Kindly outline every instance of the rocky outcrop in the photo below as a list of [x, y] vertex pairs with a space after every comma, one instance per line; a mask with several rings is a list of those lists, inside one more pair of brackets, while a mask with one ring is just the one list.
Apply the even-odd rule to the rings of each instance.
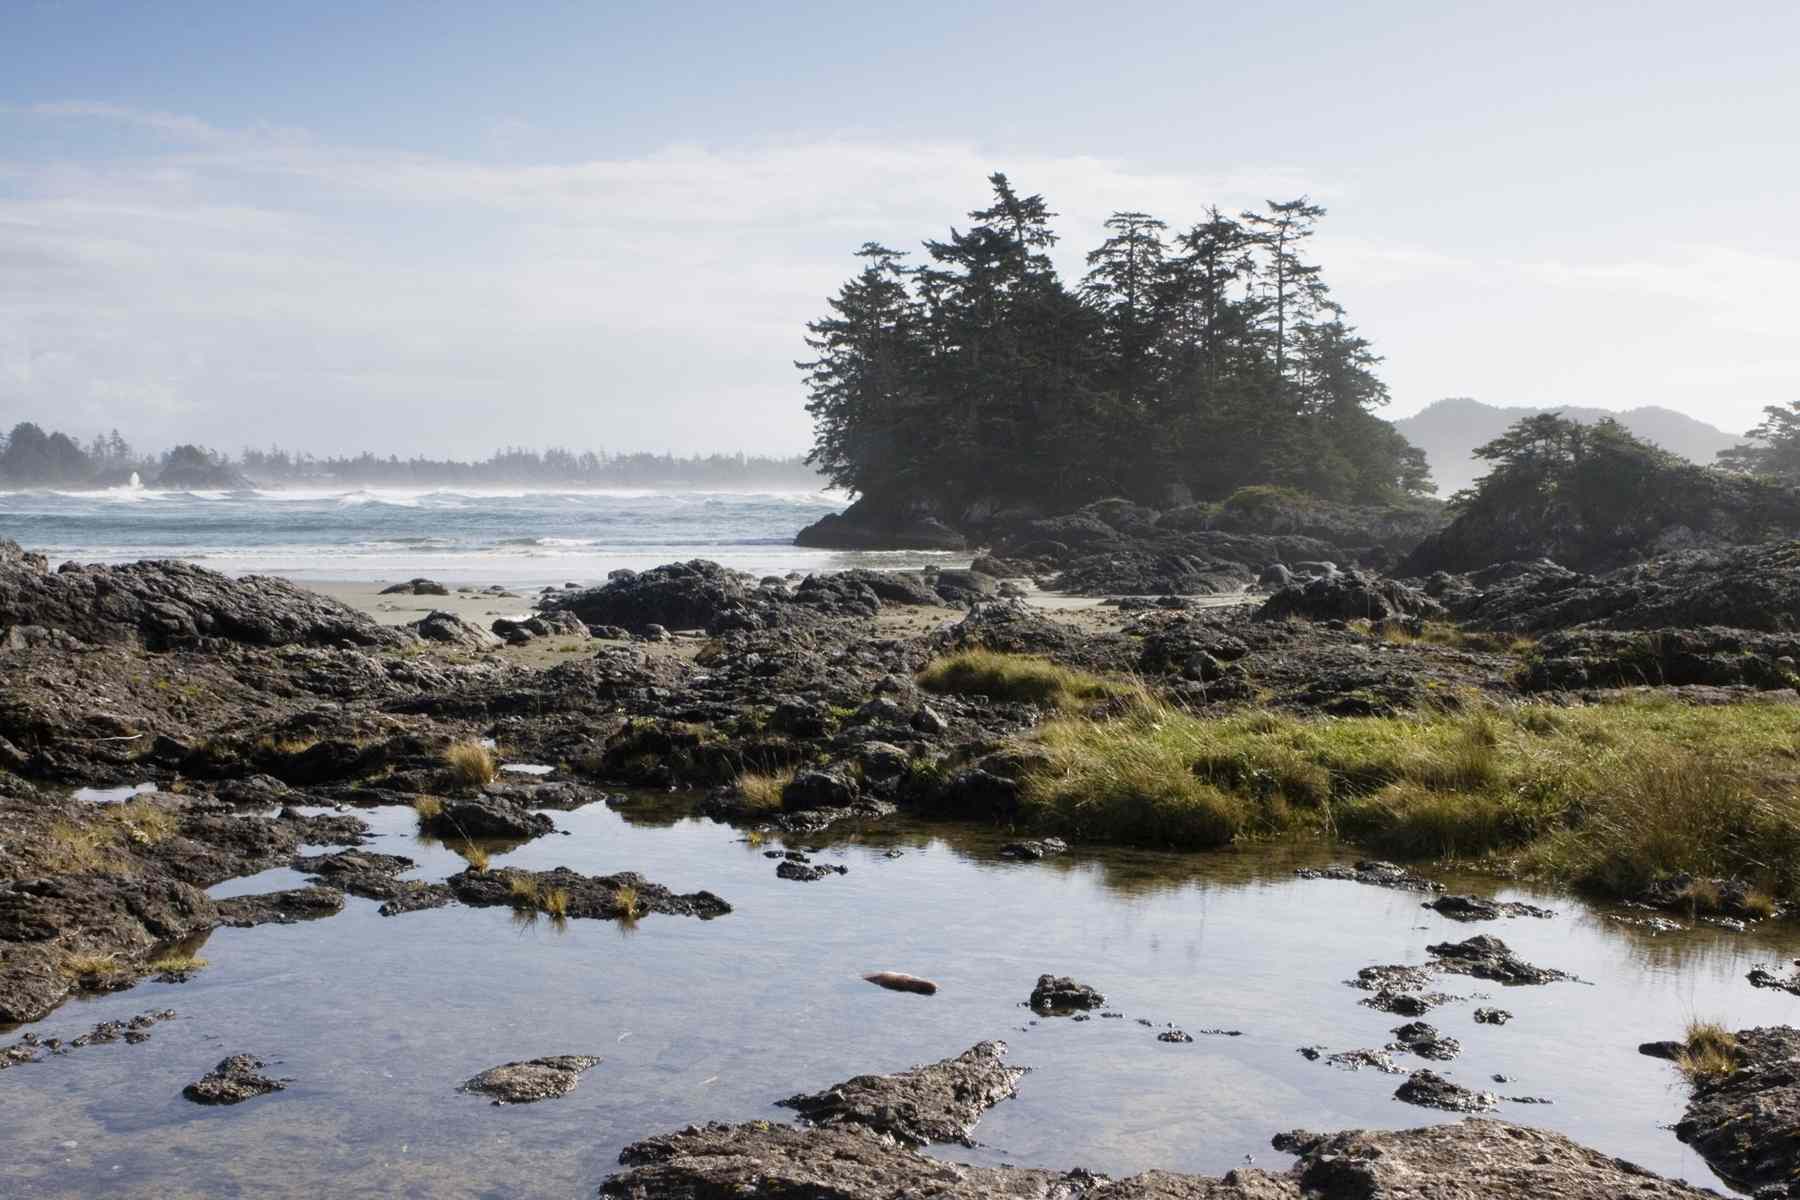
[[728, 914], [732, 906], [708, 891], [677, 894], [630, 871], [608, 876], [586, 876], [563, 866], [548, 871], [498, 870], [479, 873], [470, 869], [453, 876], [444, 885], [460, 903], [481, 907], [500, 905], [518, 907], [523, 903], [539, 906], [553, 893], [563, 894], [562, 915], [571, 918], [609, 919], [630, 918], [649, 913], [712, 918]]
[[522, 841], [552, 832], [555, 824], [550, 817], [529, 810], [519, 803], [503, 795], [483, 795], [443, 798], [435, 810], [421, 816], [420, 829], [438, 836]]
[[500, 645], [500, 638], [451, 612], [439, 610], [431, 613], [417, 621], [404, 626], [420, 638], [447, 648], [469, 652], [478, 652]]
[[1314, 578], [1304, 584], [1290, 584], [1273, 595], [1259, 610], [1258, 616], [1265, 620], [1298, 619], [1317, 621], [1364, 619], [1374, 621], [1384, 621], [1400, 617], [1421, 617], [1441, 612], [1436, 602], [1424, 594], [1393, 580], [1376, 578], [1353, 569]]
[[220, 923], [231, 927], [246, 928], [264, 924], [288, 924], [336, 915], [345, 907], [344, 892], [319, 885], [276, 892], [234, 897], [215, 901]]
[[603, 1061], [595, 1056], [558, 1055], [504, 1064], [484, 1071], [463, 1083], [458, 1090], [489, 1097], [494, 1105], [525, 1104], [565, 1096], [575, 1088], [581, 1075]]
[[1535, 966], [1521, 959], [1500, 939], [1486, 935], [1479, 935], [1461, 942], [1436, 944], [1428, 947], [1428, 952], [1435, 956], [1433, 966], [1448, 973], [1466, 975], [1514, 986], [1527, 985], [1540, 985], [1572, 978], [1568, 973], [1555, 969]]
[[1067, 977], [1059, 977], [1046, 974], [1040, 976], [1028, 1000], [1029, 1007], [1041, 1013], [1052, 1014], [1089, 1010], [1104, 1005], [1106, 997], [1094, 988]]
[[1741, 1030], [1735, 1037], [1741, 1066], [1728, 1074], [1697, 1084], [1682, 1119], [1675, 1127], [1679, 1139], [1693, 1146], [1719, 1174], [1738, 1186], [1774, 1197], [1800, 1196], [1800, 1030], [1785, 1026]]
[[634, 1143], [619, 1156], [625, 1171], [603, 1183], [600, 1195], [618, 1200], [692, 1200], [730, 1196], [774, 1196], [829, 1200], [887, 1200], [916, 1195], [942, 1200], [990, 1200], [998, 1196], [1041, 1200], [1438, 1200], [1620, 1200], [1700, 1200], [1714, 1195], [1581, 1146], [1561, 1135], [1488, 1119], [1470, 1118], [1458, 1123], [1401, 1131], [1356, 1131], [1325, 1135], [1296, 1131], [1273, 1138], [1274, 1148], [1299, 1157], [1285, 1173], [1240, 1167], [1217, 1178], [1152, 1171], [1117, 1181], [1077, 1168], [1066, 1172], [1019, 1167], [976, 1167], [931, 1158], [886, 1139], [843, 1128], [796, 1129], [762, 1122], [697, 1126]]
[[896, 1074], [858, 1076], [818, 1093], [793, 1096], [779, 1102], [816, 1127], [854, 1127], [890, 1137], [904, 1145], [917, 1146], [945, 1142], [969, 1143], [969, 1134], [988, 1108], [1013, 1096], [1026, 1070], [1005, 1065], [1006, 1046], [1003, 1042], [983, 1041], [957, 1056]]
[[231, 1105], [274, 1092], [284, 1090], [288, 1081], [272, 1078], [261, 1073], [267, 1064], [249, 1054], [235, 1054], [224, 1059], [211, 1071], [183, 1089], [183, 1096], [192, 1102], [209, 1105]]
[[258, 646], [312, 645], [388, 646], [402, 643], [407, 637], [336, 601], [283, 580], [259, 576], [231, 577], [180, 561], [149, 561], [117, 566], [66, 564], [53, 573], [41, 569], [42, 558], [22, 554], [0, 559], [0, 632], [14, 626], [35, 626], [60, 631], [88, 644], [137, 643], [158, 650], [212, 638]]
[[863, 497], [840, 514], [830, 514], [802, 530], [794, 537], [797, 546], [830, 549], [962, 550], [968, 545], [965, 537], [944, 523], [933, 504], [922, 501], [891, 500]]

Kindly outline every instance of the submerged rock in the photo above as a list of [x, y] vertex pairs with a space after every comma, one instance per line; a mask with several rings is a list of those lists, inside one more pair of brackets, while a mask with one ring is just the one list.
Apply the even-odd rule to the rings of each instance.
[[1059, 838], [1052, 837], [1041, 839], [1033, 839], [1010, 842], [1000, 847], [998, 853], [1000, 857], [1023, 861], [1036, 861], [1068, 853], [1069, 848], [1068, 843]]
[[984, 1041], [955, 1057], [896, 1074], [858, 1076], [819, 1093], [798, 1095], [779, 1101], [814, 1126], [853, 1126], [893, 1137], [902, 1144], [916, 1146], [944, 1142], [969, 1143], [969, 1134], [987, 1109], [1013, 1095], [1025, 1069], [1005, 1066], [1006, 1044], [998, 1041]]
[[246, 928], [264, 924], [286, 924], [332, 916], [342, 911], [345, 903], [343, 892], [331, 887], [312, 886], [275, 892], [226, 898], [216, 901], [219, 917], [222, 923], [231, 927]]
[[822, 864], [809, 864], [801, 862], [784, 860], [777, 865], [776, 874], [779, 878], [796, 881], [810, 882], [836, 875], [848, 874], [848, 868], [842, 865]]
[[513, 869], [479, 872], [469, 869], [450, 877], [445, 885], [456, 900], [476, 908], [500, 905], [538, 910], [548, 904], [551, 896], [560, 893], [561, 917], [599, 919], [630, 918], [650, 913], [691, 916], [707, 920], [733, 911], [728, 903], [706, 890], [681, 896], [630, 871], [608, 876], [586, 876], [562, 866], [551, 870], [535, 872]]
[[1327, 1054], [1323, 1047], [1301, 1047], [1299, 1053], [1310, 1061], [1323, 1061], [1329, 1065], [1348, 1071], [1357, 1071], [1367, 1067], [1385, 1074], [1400, 1074], [1404, 1072], [1387, 1051], [1362, 1049]]
[[1521, 902], [1497, 901], [1492, 899], [1470, 895], [1445, 895], [1422, 906], [1451, 919], [1468, 922], [1495, 920], [1505, 917], [1531, 917], [1545, 919], [1554, 917], [1554, 911]]
[[252, 1098], [285, 1089], [288, 1081], [275, 1079], [261, 1074], [266, 1064], [261, 1060], [247, 1054], [236, 1054], [224, 1059], [211, 1071], [183, 1089], [183, 1096], [196, 1103], [212, 1105], [236, 1104]]
[[1318, 879], [1346, 881], [1396, 889], [1424, 892], [1442, 892], [1442, 884], [1415, 874], [1395, 864], [1378, 860], [1361, 860], [1352, 865], [1336, 864], [1319, 868], [1302, 868], [1296, 871], [1296, 876], [1303, 879]]
[[566, 1095], [575, 1088], [581, 1075], [601, 1062], [598, 1056], [560, 1055], [504, 1064], [484, 1071], [463, 1083], [458, 1090], [490, 1097], [494, 1105], [531, 1103]]
[[1029, 998], [1029, 1006], [1040, 1013], [1051, 1014], [1093, 1009], [1105, 1005], [1105, 996], [1093, 988], [1067, 977], [1057, 977], [1046, 974], [1040, 976]]
[[1407, 1103], [1449, 1111], [1470, 1113], [1490, 1110], [1498, 1106], [1498, 1097], [1488, 1092], [1470, 1090], [1443, 1077], [1427, 1068], [1413, 1073], [1396, 1091], [1395, 1097]]

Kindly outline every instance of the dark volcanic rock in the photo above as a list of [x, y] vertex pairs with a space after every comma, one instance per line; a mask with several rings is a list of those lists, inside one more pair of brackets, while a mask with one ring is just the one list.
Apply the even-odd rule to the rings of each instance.
[[795, 544], [799, 546], [833, 549], [960, 550], [966, 547], [965, 538], [942, 521], [934, 506], [927, 502], [913, 502], [864, 496], [840, 514], [829, 514], [796, 534]]
[[1555, 916], [1553, 911], [1521, 902], [1508, 902], [1470, 895], [1447, 895], [1422, 905], [1452, 919], [1467, 922], [1494, 920], [1506, 917], [1526, 916], [1545, 919]]
[[556, 594], [545, 599], [545, 612], [570, 611], [586, 624], [618, 626], [641, 635], [653, 624], [675, 629], [712, 628], [725, 614], [745, 604], [753, 596], [749, 577], [708, 560], [695, 559], [685, 563], [666, 564], [631, 576], [617, 578], [600, 587]]
[[415, 881], [400, 881], [398, 875], [417, 866], [410, 858], [358, 850], [347, 850], [323, 855], [294, 857], [291, 865], [294, 870], [309, 874], [317, 881], [364, 898], [390, 900], [406, 891], [423, 885]]
[[1506, 1010], [1490, 1007], [1483, 1007], [1475, 1009], [1474, 1019], [1477, 1023], [1495, 1025], [1504, 1025], [1512, 1019], [1513, 1014]]
[[1498, 1098], [1491, 1093], [1471, 1090], [1442, 1077], [1427, 1068], [1413, 1073], [1395, 1092], [1396, 1098], [1414, 1105], [1468, 1113], [1487, 1111], [1497, 1107]]
[[448, 878], [446, 885], [457, 900], [472, 906], [520, 906], [521, 896], [515, 885], [523, 885], [540, 898], [560, 891], [566, 900], [563, 915], [570, 918], [615, 919], [653, 913], [690, 916], [709, 919], [729, 913], [732, 906], [707, 890], [681, 895], [629, 871], [609, 876], [586, 876], [563, 866], [550, 870], [537, 872], [509, 869], [474, 872], [471, 868]]
[[976, 1167], [931, 1158], [885, 1139], [842, 1128], [799, 1129], [762, 1122], [697, 1126], [633, 1143], [619, 1157], [626, 1171], [602, 1184], [601, 1195], [616, 1200], [697, 1200], [758, 1196], [813, 1200], [899, 1200], [916, 1196], [939, 1200], [1493, 1200], [1698, 1200], [1715, 1194], [1662, 1179], [1636, 1166], [1580, 1146], [1562, 1135], [1487, 1119], [1474, 1119], [1406, 1131], [1356, 1131], [1327, 1135], [1296, 1131], [1273, 1138], [1275, 1149], [1299, 1156], [1290, 1171], [1275, 1173], [1244, 1167], [1215, 1178], [1152, 1171], [1115, 1182], [1079, 1169], [1067, 1173], [1019, 1167]]
[[1322, 1061], [1341, 1070], [1354, 1071], [1369, 1068], [1385, 1074], [1403, 1074], [1403, 1070], [1387, 1051], [1362, 1049], [1327, 1054], [1322, 1047], [1301, 1047], [1298, 1053], [1312, 1061]]
[[193, 1102], [211, 1105], [225, 1105], [236, 1104], [252, 1098], [285, 1089], [287, 1081], [271, 1078], [260, 1073], [266, 1064], [252, 1055], [238, 1054], [224, 1059], [211, 1071], [183, 1089], [183, 1095]]
[[233, 897], [215, 901], [220, 921], [227, 926], [246, 928], [264, 924], [288, 924], [335, 915], [344, 908], [344, 893], [333, 888], [314, 886], [269, 893]]
[[1090, 986], [1079, 983], [1070, 978], [1045, 974], [1039, 977], [1028, 1001], [1030, 1008], [1043, 1013], [1060, 1013], [1093, 1009], [1105, 1005], [1105, 996]]
[[1724, 1177], [1742, 1188], [1773, 1188], [1773, 1196], [1800, 1196], [1800, 1031], [1787, 1026], [1743, 1030], [1736, 1037], [1743, 1066], [1726, 1076], [1697, 1085], [1682, 1119], [1675, 1127], [1678, 1138], [1692, 1146]]
[[793, 861], [783, 861], [777, 865], [776, 873], [779, 878], [790, 880], [807, 882], [820, 880], [835, 874], [840, 875], [848, 873], [848, 868], [841, 865], [809, 864]]
[[1746, 977], [1753, 987], [1784, 991], [1800, 997], [1800, 970], [1792, 971], [1785, 976], [1779, 975], [1765, 966], [1758, 965], [1749, 972]]
[[1002, 1042], [984, 1041], [955, 1057], [892, 1075], [861, 1075], [819, 1093], [793, 1096], [779, 1102], [815, 1126], [857, 1126], [915, 1147], [940, 1142], [969, 1143], [969, 1134], [986, 1109], [1014, 1095], [1025, 1070], [1004, 1065], [1006, 1046]]
[[1399, 617], [1427, 616], [1441, 612], [1440, 606], [1427, 595], [1392, 580], [1375, 578], [1353, 570], [1315, 578], [1303, 585], [1290, 585], [1269, 598], [1257, 613], [1262, 620], [1277, 620], [1295, 618], [1313, 621], [1366, 619], [1379, 621]]
[[478, 796], [445, 798], [435, 813], [421, 818], [420, 828], [441, 837], [487, 838], [510, 840], [524, 840], [551, 833], [555, 826], [550, 817], [530, 811], [516, 801], [501, 795], [483, 794]]
[[1569, 974], [1556, 969], [1536, 967], [1518, 958], [1500, 939], [1485, 935], [1479, 935], [1459, 943], [1442, 943], [1428, 947], [1428, 952], [1438, 957], [1435, 966], [1450, 973], [1467, 975], [1511, 985], [1538, 985], [1571, 978]]
[[236, 578], [177, 561], [149, 561], [117, 566], [81, 566], [71, 563], [50, 574], [27, 557], [0, 561], [0, 631], [12, 626], [39, 626], [59, 630], [88, 643], [138, 642], [157, 650], [213, 637], [258, 646], [347, 644], [368, 647], [400, 644], [406, 637], [343, 604], [282, 580], [259, 576]]
[[855, 778], [848, 769], [841, 767], [822, 768], [809, 768], [798, 771], [782, 790], [782, 808], [790, 812], [800, 812], [814, 809], [845, 808], [854, 804], [860, 796], [860, 789]]
[[500, 639], [489, 632], [449, 611], [435, 611], [405, 627], [424, 640], [464, 651], [480, 651], [500, 644]]
[[1039, 861], [1045, 858], [1059, 856], [1068, 852], [1069, 848], [1068, 844], [1060, 838], [1051, 837], [1042, 839], [1031, 839], [1006, 843], [998, 851], [999, 857], [1025, 861]]
[[1377, 860], [1361, 860], [1350, 866], [1335, 864], [1321, 868], [1300, 868], [1295, 874], [1302, 879], [1321, 879], [1356, 882], [1374, 886], [1430, 893], [1444, 890], [1442, 884], [1415, 874], [1395, 864]]
[[1460, 1053], [1460, 1044], [1456, 1039], [1443, 1036], [1434, 1026], [1422, 1021], [1416, 1021], [1392, 1029], [1395, 1040], [1394, 1048], [1406, 1050], [1425, 1058], [1446, 1061], [1453, 1059]]
[[440, 596], [449, 596], [449, 589], [443, 584], [424, 577], [418, 577], [407, 581], [393, 584], [381, 589], [380, 595], [398, 594]]
[[581, 1074], [603, 1061], [595, 1056], [560, 1055], [504, 1064], [484, 1071], [460, 1085], [458, 1090], [490, 1097], [494, 1105], [531, 1103], [566, 1095], [576, 1087]]

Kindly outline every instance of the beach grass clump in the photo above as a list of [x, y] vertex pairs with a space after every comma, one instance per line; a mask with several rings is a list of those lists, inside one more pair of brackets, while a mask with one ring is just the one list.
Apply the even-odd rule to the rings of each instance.
[[758, 811], [777, 811], [781, 809], [784, 790], [795, 774], [793, 767], [784, 770], [773, 772], [747, 772], [737, 776], [736, 787], [746, 809]]
[[116, 954], [80, 953], [66, 956], [61, 962], [60, 967], [65, 975], [78, 979], [109, 974], [118, 969], [119, 965]]
[[167, 840], [179, 830], [180, 818], [176, 812], [150, 799], [137, 799], [121, 803], [94, 806], [82, 820], [59, 819], [50, 823], [35, 851], [39, 869], [50, 874], [96, 874], [126, 876], [136, 872], [132, 851], [151, 848]]
[[435, 796], [421, 795], [414, 798], [412, 806], [419, 817], [423, 821], [432, 821], [441, 815], [444, 807], [442, 799]]
[[1677, 1068], [1692, 1084], [1699, 1085], [1718, 1081], [1729, 1076], [1743, 1065], [1744, 1057], [1742, 1049], [1735, 1035], [1719, 1022], [1689, 1021], [1681, 1048], [1676, 1054], [1674, 1061]]
[[489, 868], [491, 861], [491, 855], [486, 849], [471, 842], [458, 847], [456, 851], [467, 863], [471, 869], [478, 873], [483, 873]]
[[514, 907], [524, 908], [536, 911], [542, 908], [542, 889], [535, 875], [523, 872], [513, 872], [506, 878]]
[[491, 783], [497, 777], [499, 766], [494, 751], [479, 742], [466, 740], [451, 744], [445, 752], [445, 763], [452, 778], [461, 784], [472, 787], [479, 787]]
[[1042, 657], [972, 648], [946, 655], [930, 663], [917, 677], [918, 685], [930, 692], [963, 695], [984, 695], [993, 700], [1036, 704], [1046, 708], [1074, 711], [1129, 691], [1129, 685], [1088, 672], [1071, 668]]
[[148, 962], [145, 968], [149, 973], [161, 973], [183, 975], [199, 970], [209, 965], [207, 959], [188, 953], [170, 952]]
[[639, 892], [633, 885], [627, 884], [619, 886], [614, 894], [614, 901], [620, 910], [623, 921], [635, 921], [641, 914], [641, 902]]
[[566, 916], [568, 912], [570, 896], [567, 890], [563, 888], [552, 888], [543, 893], [541, 899], [541, 907], [543, 911], [553, 917], [561, 918]]
[[[1050, 830], [1093, 840], [1176, 847], [1204, 847], [1273, 834], [1335, 836], [1392, 857], [1454, 859], [1495, 865], [1607, 896], [1632, 896], [1674, 875], [1753, 882], [1751, 906], [1770, 913], [1800, 897], [1800, 796], [1792, 785], [1800, 758], [1800, 710], [1771, 702], [1702, 707], [1656, 698], [1550, 711], [1538, 705], [1505, 709], [1470, 697], [1456, 707], [1387, 717], [1305, 718], [1266, 711], [1204, 719], [1141, 691], [1130, 693], [1103, 718], [1065, 714], [1039, 728], [1021, 757], [1021, 816]], [[1722, 902], [1697, 883], [1691, 903], [1706, 912]]]

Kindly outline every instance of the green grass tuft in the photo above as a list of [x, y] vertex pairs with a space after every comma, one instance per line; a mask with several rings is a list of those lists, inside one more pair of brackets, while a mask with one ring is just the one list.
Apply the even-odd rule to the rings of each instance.
[[1682, 1048], [1675, 1057], [1675, 1065], [1692, 1084], [1699, 1085], [1717, 1081], [1734, 1073], [1743, 1063], [1743, 1052], [1734, 1034], [1720, 1023], [1691, 1021], [1687, 1027]]
[[1071, 712], [1130, 691], [1129, 685], [1061, 665], [1044, 658], [975, 648], [957, 652], [932, 662], [916, 677], [920, 686], [928, 691], [962, 695], [977, 694], [1001, 701], [1030, 703]]

